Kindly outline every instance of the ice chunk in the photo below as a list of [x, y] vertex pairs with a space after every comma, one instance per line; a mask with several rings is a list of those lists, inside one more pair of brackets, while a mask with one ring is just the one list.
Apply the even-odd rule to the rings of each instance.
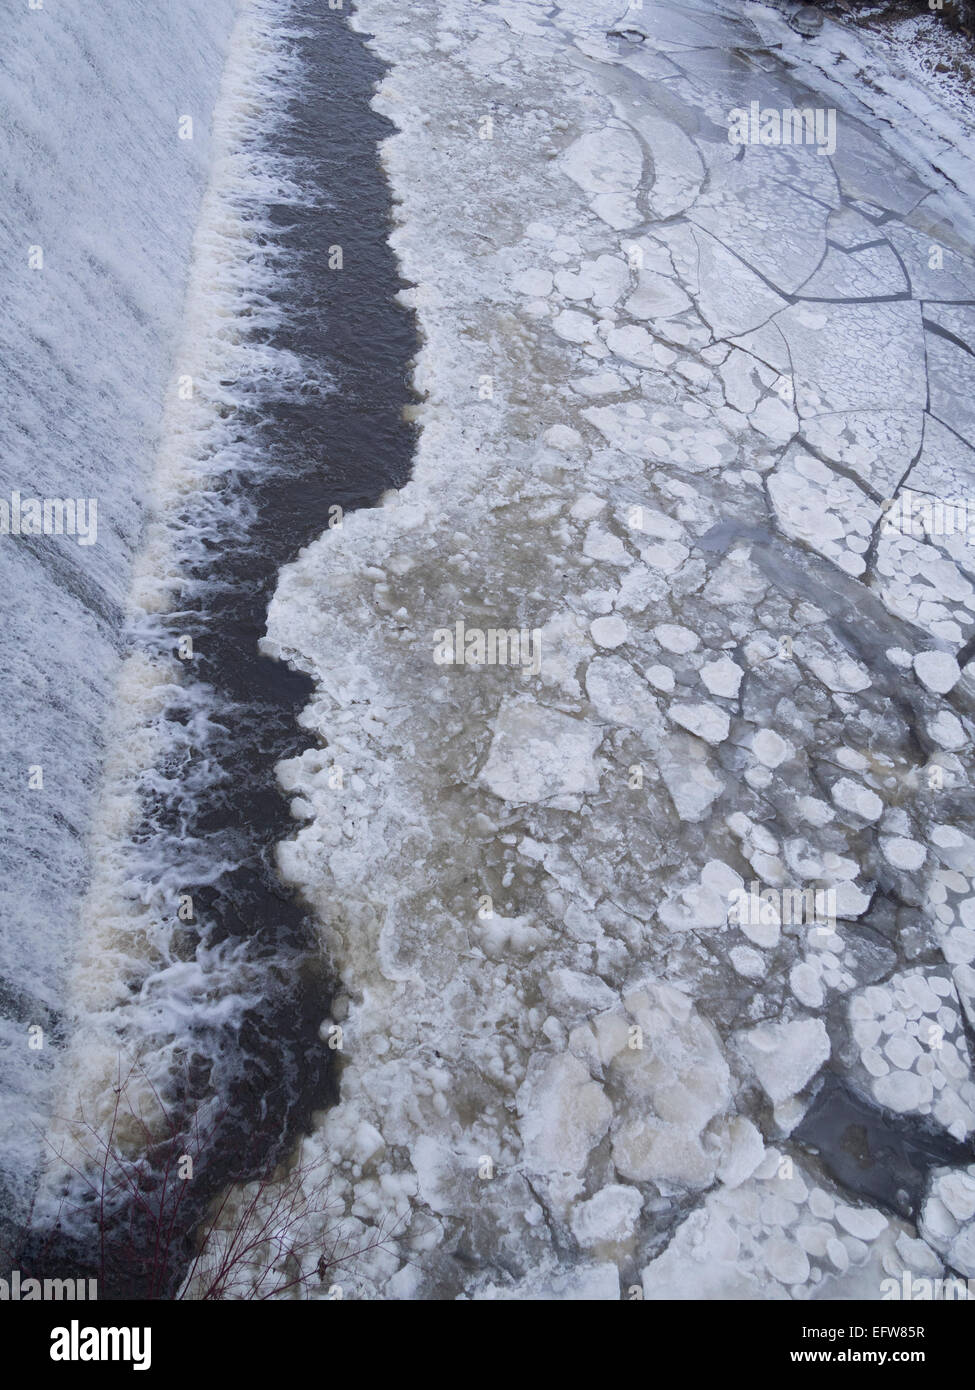
[[551, 293], [553, 286], [553, 278], [550, 271], [540, 268], [534, 268], [517, 273], [512, 282], [512, 286], [515, 291], [533, 298], [544, 297]]
[[513, 803], [536, 802], [552, 796], [591, 791], [598, 789], [598, 773], [593, 756], [602, 738], [602, 729], [526, 698], [511, 697], [505, 700], [495, 720], [491, 747], [479, 779], [497, 796]]
[[694, 704], [676, 703], [671, 705], [668, 711], [669, 717], [692, 733], [712, 744], [720, 743], [728, 737], [730, 726], [730, 715], [718, 706], [702, 703]]
[[614, 1007], [618, 1004], [617, 995], [598, 976], [590, 975], [560, 966], [551, 972], [544, 984], [545, 994], [552, 1004], [569, 1013], [594, 1013]]
[[929, 689], [938, 694], [946, 694], [954, 687], [960, 677], [960, 669], [955, 658], [947, 652], [934, 650], [917, 653], [914, 658], [914, 670], [920, 681]]
[[629, 131], [616, 127], [606, 127], [600, 130], [586, 132], [561, 156], [564, 170], [586, 193], [592, 194], [591, 206], [596, 214], [614, 228], [621, 229], [635, 224], [639, 217], [632, 195], [639, 185], [643, 170], [643, 155], [638, 141]]
[[592, 1080], [586, 1067], [574, 1056], [564, 1055], [536, 1060], [518, 1094], [518, 1107], [525, 1162], [530, 1170], [541, 1173], [578, 1173], [586, 1164], [590, 1151], [608, 1129], [614, 1109], [598, 1083]]
[[752, 744], [752, 751], [760, 763], [769, 768], [775, 768], [792, 756], [795, 751], [791, 744], [773, 730], [769, 729], [762, 729], [755, 734]]
[[925, 861], [927, 852], [924, 845], [914, 840], [897, 837], [881, 838], [881, 847], [885, 858], [896, 868], [910, 871], [920, 869]]
[[656, 701], [646, 684], [627, 662], [617, 657], [597, 657], [590, 664], [586, 673], [586, 690], [599, 715], [611, 722], [646, 731], [660, 728], [661, 722]]
[[743, 1052], [751, 1064], [760, 1083], [773, 1103], [779, 1104], [800, 1092], [830, 1056], [831, 1046], [824, 1022], [819, 1018], [763, 1025], [742, 1036], [741, 1043]]
[[705, 663], [700, 672], [701, 679], [711, 693], [717, 696], [728, 698], [736, 698], [744, 674], [740, 667], [728, 657], [716, 661]]
[[654, 354], [654, 340], [646, 330], [634, 325], [629, 325], [613, 330], [607, 335], [606, 342], [610, 350], [618, 356], [639, 366], [652, 367], [656, 365]]
[[619, 1184], [614, 1184], [603, 1188], [591, 1199], [578, 1205], [574, 1210], [571, 1223], [573, 1233], [581, 1246], [590, 1247], [606, 1243], [618, 1243], [628, 1240], [632, 1235], [643, 1204], [643, 1197], [636, 1188]]
[[705, 761], [696, 758], [689, 740], [685, 740], [685, 747], [676, 742], [662, 744], [657, 755], [660, 771], [680, 818], [694, 823], [703, 819], [716, 799], [724, 792], [725, 783], [712, 772]]
[[832, 800], [840, 807], [868, 821], [876, 821], [883, 812], [883, 802], [874, 792], [849, 778], [842, 778], [832, 785], [831, 792]]
[[695, 649], [699, 645], [700, 639], [692, 630], [681, 625], [664, 623], [657, 625], [653, 630], [655, 636], [660, 644], [667, 650], [677, 654], [684, 655]]
[[752, 1121], [741, 1115], [729, 1121], [722, 1137], [723, 1156], [717, 1173], [724, 1184], [731, 1188], [737, 1187], [751, 1177], [764, 1157], [765, 1147], [762, 1135]]
[[590, 625], [590, 631], [595, 642], [603, 648], [613, 649], [627, 642], [628, 631], [627, 622], [617, 615], [596, 618]]

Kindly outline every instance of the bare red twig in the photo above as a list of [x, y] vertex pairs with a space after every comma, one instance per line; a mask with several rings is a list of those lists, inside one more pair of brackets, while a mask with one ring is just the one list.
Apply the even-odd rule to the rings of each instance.
[[[20, 1242], [36, 1268], [55, 1256], [61, 1235], [90, 1227], [95, 1213], [99, 1289], [138, 1299], [262, 1300], [293, 1296], [298, 1289], [313, 1292], [332, 1280], [334, 1273], [392, 1238], [384, 1223], [367, 1243], [355, 1246], [342, 1234], [342, 1221], [325, 1179], [316, 1178], [314, 1168], [304, 1165], [255, 1167], [244, 1162], [239, 1172], [221, 1175], [221, 1193], [205, 1207], [192, 1188], [198, 1169], [205, 1174], [209, 1147], [224, 1118], [221, 1114], [202, 1129], [198, 1109], [187, 1125], [172, 1110], [139, 1062], [132, 1063], [125, 1072], [120, 1058], [112, 1110], [106, 1133], [83, 1115], [68, 1123], [73, 1135], [75, 1155], [54, 1149], [65, 1173], [60, 1210], [39, 1244], [34, 1236], [35, 1210], [32, 1203]], [[132, 1087], [135, 1077], [150, 1096], [154, 1113], [148, 1120]], [[135, 1126], [137, 1143], [121, 1132]], [[19, 1258], [3, 1253], [22, 1268]]]

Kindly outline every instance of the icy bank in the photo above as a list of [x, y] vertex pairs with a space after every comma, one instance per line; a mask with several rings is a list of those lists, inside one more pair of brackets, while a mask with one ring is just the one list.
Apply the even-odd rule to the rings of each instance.
[[[975, 485], [970, 397], [975, 287], [972, 220], [916, 142], [895, 153], [852, 77], [823, 94], [813, 64], [801, 84], [738, 5], [716, 0], [626, 6], [604, 0], [505, 4], [421, 0], [402, 10], [363, 0], [357, 18], [394, 66], [377, 99], [403, 130], [385, 149], [400, 208], [394, 240], [426, 338], [416, 379], [425, 396], [414, 479], [380, 509], [355, 514], [284, 572], [270, 613], [268, 647], [313, 675], [318, 690], [303, 719], [323, 745], [280, 768], [301, 829], [279, 849], [282, 871], [313, 903], [346, 993], [322, 1028], [342, 1046], [341, 1099], [302, 1150], [344, 1205], [350, 1243], [383, 1242], [350, 1267], [347, 1296], [416, 1298], [879, 1297], [883, 1278], [941, 1269], [943, 1249], [969, 1249], [967, 1187], [949, 1224], [926, 1189], [937, 1153], [950, 1157], [975, 1126], [975, 1100], [964, 1018], [973, 1016], [975, 825], [960, 790], [971, 752], [975, 600], [960, 539], [884, 526], [885, 502], [907, 488], [936, 499]], [[728, 114], [755, 102], [765, 109], [837, 106], [837, 149], [730, 144]], [[846, 1171], [813, 1105], [827, 1072], [863, 1125], [909, 1159]], [[826, 923], [783, 910], [796, 888], [836, 904]], [[461, 662], [437, 663], [433, 654], [460, 621], [474, 638]], [[511, 656], [512, 635], [541, 632], [541, 672]], [[731, 917], [729, 901], [757, 898], [759, 911]]]
[[0, 61], [0, 148], [5, 180], [0, 209], [3, 267], [0, 291], [0, 356], [4, 364], [4, 407], [0, 428], [0, 497], [97, 500], [97, 541], [85, 547], [68, 535], [0, 536], [6, 697], [0, 727], [0, 797], [4, 806], [0, 894], [0, 1045], [4, 1059], [0, 1084], [0, 1178], [21, 1196], [30, 1184], [45, 1101], [45, 1077], [60, 1034], [66, 972], [77, 944], [77, 906], [87, 878], [85, 839], [103, 749], [101, 733], [118, 674], [120, 629], [171, 368], [193, 235], [210, 162], [210, 122], [238, 0], [63, 0], [40, 9], [9, 6]]

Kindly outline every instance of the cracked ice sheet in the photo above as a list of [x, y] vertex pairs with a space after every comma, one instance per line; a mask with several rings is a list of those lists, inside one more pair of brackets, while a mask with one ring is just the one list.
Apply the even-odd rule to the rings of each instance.
[[[866, 195], [864, 161], [848, 159], [838, 184], [827, 159], [759, 148], [734, 161], [715, 121], [741, 91], [738, 61], [722, 90], [721, 48], [757, 49], [756, 30], [711, 0], [632, 12], [649, 39], [632, 58], [604, 37], [622, 7], [420, 0], [404, 21], [378, 0], [362, 0], [357, 16], [392, 67], [376, 102], [402, 129], [382, 151], [398, 200], [395, 245], [421, 325], [419, 436], [413, 480], [379, 507], [350, 515], [283, 572], [269, 615], [268, 647], [312, 674], [317, 690], [301, 719], [319, 745], [279, 768], [299, 828], [278, 850], [282, 872], [314, 908], [341, 987], [329, 1020], [343, 1027], [341, 1096], [303, 1145], [304, 1162], [321, 1166], [354, 1245], [389, 1236], [355, 1263], [355, 1294], [368, 1298], [613, 1298], [639, 1283], [654, 1297], [676, 1271], [709, 1271], [706, 1297], [878, 1297], [883, 1273], [929, 1273], [964, 1236], [964, 1197], [951, 1227], [931, 1197], [929, 1234], [836, 1184], [791, 1137], [826, 1068], [868, 1086], [847, 1027], [869, 990], [892, 991], [880, 1051], [899, 1031], [897, 990], [946, 979], [969, 1018], [975, 996], [969, 923], [975, 853], [950, 789], [969, 766], [970, 686], [922, 621], [884, 608], [869, 568], [881, 504], [918, 455], [926, 396], [920, 304], [787, 304], [781, 292], [817, 271], [828, 228], [836, 250], [824, 270], [838, 296], [861, 297], [863, 260], [838, 261], [865, 212], [836, 220], [842, 178]], [[914, 1112], [956, 1134], [968, 1124], [971, 1079], [954, 1024], [943, 1059], [896, 1046], [887, 1066], [945, 1080], [937, 1100], [915, 1081], [880, 1089], [891, 1126]], [[435, 633], [471, 629], [541, 631], [541, 666], [435, 663]], [[774, 893], [800, 887], [835, 896], [836, 921], [825, 930], [771, 908], [732, 921], [728, 902], [757, 883]], [[920, 463], [925, 479], [964, 475], [968, 458], [929, 422]], [[714, 172], [735, 227], [695, 225], [697, 162]], [[802, 266], [746, 226], [747, 200], [766, 199], [758, 224], [781, 229], [794, 198]], [[658, 96], [638, 75], [656, 45], [677, 74]], [[913, 208], [915, 175], [877, 149]], [[470, 112], [495, 111], [494, 140], [479, 141]], [[761, 284], [770, 323], [740, 316]], [[771, 92], [792, 80], [763, 55]]]
[[826, 253], [826, 227], [830, 210], [768, 171], [768, 150], [750, 147], [742, 160], [715, 169], [706, 193], [698, 199], [689, 215], [693, 222], [719, 240], [726, 249], [756, 271], [780, 293], [794, 293], [815, 273]]
[[[778, 7], [746, 2], [742, 10], [775, 50], [790, 72], [822, 93], [827, 102], [886, 125], [888, 150], [853, 138], [840, 154], [839, 171], [851, 195], [876, 200], [875, 207], [912, 215], [908, 209], [932, 205], [925, 188], [936, 188], [951, 217], [964, 219], [970, 214], [970, 190], [975, 182], [975, 131], [969, 110], [961, 117], [937, 85], [902, 67], [897, 41], [862, 27], [827, 20], [817, 38], [801, 38]], [[909, 162], [915, 167], [916, 178], [904, 166]], [[970, 238], [962, 241], [970, 251]]]
[[787, 341], [796, 377], [796, 404], [801, 416], [911, 407], [922, 410], [926, 402], [925, 349], [920, 306], [914, 303], [837, 305], [801, 303], [780, 312], [774, 321]]

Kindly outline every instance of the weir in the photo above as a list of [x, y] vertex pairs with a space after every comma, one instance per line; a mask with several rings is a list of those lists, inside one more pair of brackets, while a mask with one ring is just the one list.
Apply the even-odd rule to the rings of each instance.
[[[4, 406], [0, 422], [0, 496], [96, 498], [102, 523], [96, 546], [83, 547], [54, 535], [0, 535], [0, 628], [3, 632], [4, 716], [0, 724], [0, 1150], [0, 1211], [14, 1219], [25, 1211], [40, 1151], [52, 1061], [63, 1040], [66, 974], [78, 942], [78, 906], [88, 878], [85, 842], [103, 752], [102, 731], [118, 671], [127, 583], [139, 537], [193, 237], [211, 157], [210, 121], [237, 7], [236, 0], [193, 0], [151, 6], [126, 0], [66, 0], [46, 9], [6, 6], [0, 70], [0, 164], [8, 172], [0, 212], [0, 337]], [[178, 118], [194, 113], [194, 140], [178, 139]], [[45, 1047], [28, 1047], [30, 1026], [44, 1029]], [[30, 785], [29, 766], [44, 768], [43, 788]]]
[[[71, 1017], [59, 1074], [60, 1112], [46, 1123], [50, 1161], [27, 1254], [48, 1273], [97, 1273], [105, 1297], [173, 1292], [188, 1230], [221, 1183], [268, 1170], [335, 1090], [319, 1030], [328, 1010], [329, 978], [317, 935], [277, 877], [270, 851], [292, 823], [272, 769], [307, 746], [296, 719], [312, 688], [306, 678], [257, 652], [279, 567], [353, 508], [369, 504], [408, 475], [413, 434], [404, 422], [409, 362], [416, 345], [412, 317], [394, 301], [402, 286], [388, 245], [389, 197], [375, 147], [390, 125], [367, 109], [380, 69], [342, 12], [305, 0], [284, 5], [255, 0], [241, 7], [216, 116], [216, 155], [195, 238], [181, 337], [174, 343], [147, 527], [117, 641], [124, 655], [89, 845], [93, 869], [82, 905], [75, 966], [59, 1004]], [[99, 1252], [99, 1223], [80, 1205], [79, 1156], [117, 1143], [129, 1173], [149, 1173], [175, 1135], [193, 1159], [193, 1183], [160, 1195], [156, 1217], [139, 1217], [132, 1239], [130, 1203], [110, 1202], [115, 1248], [106, 1269]], [[179, 1210], [162, 1264], [142, 1259], [146, 1221]], [[125, 1106], [143, 1107], [138, 1124], [113, 1120], [114, 1091], [121, 1081]]]

